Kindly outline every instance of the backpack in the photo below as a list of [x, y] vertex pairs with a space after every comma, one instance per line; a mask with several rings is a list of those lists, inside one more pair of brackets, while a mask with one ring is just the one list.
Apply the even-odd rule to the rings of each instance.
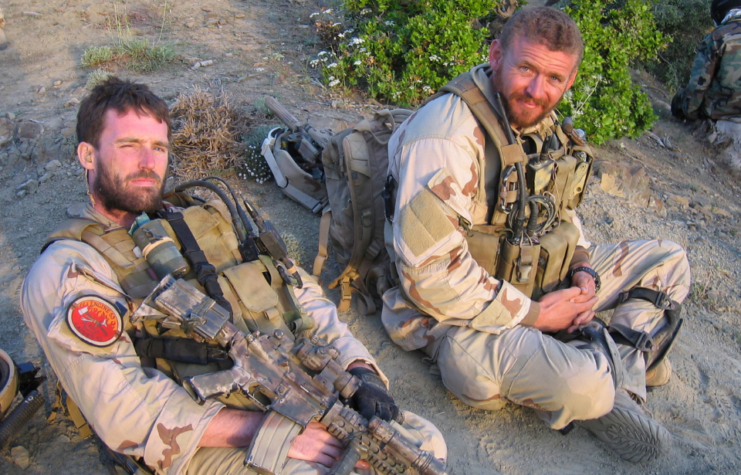
[[387, 178], [388, 160], [388, 141], [397, 127], [413, 113], [409, 109], [379, 110], [371, 120], [367, 119], [333, 136], [323, 150], [321, 158], [324, 169], [329, 207], [324, 208], [321, 220], [319, 238], [319, 250], [314, 262], [313, 275], [318, 279], [327, 256], [330, 239], [336, 262], [345, 266], [341, 274], [330, 284], [329, 288], [341, 287], [341, 299], [337, 307], [341, 312], [349, 309], [353, 293], [360, 295], [361, 313], [368, 315], [376, 312], [375, 298], [379, 298], [390, 286], [386, 277], [389, 260], [384, 241], [384, 225], [385, 219], [383, 194]]

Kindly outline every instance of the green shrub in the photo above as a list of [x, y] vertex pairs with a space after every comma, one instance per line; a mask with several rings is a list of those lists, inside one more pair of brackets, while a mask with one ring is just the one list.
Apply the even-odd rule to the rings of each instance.
[[131, 71], [142, 73], [153, 71], [173, 61], [177, 56], [170, 46], [164, 45], [152, 45], [148, 39], [121, 39], [116, 46], [91, 47], [84, 51], [81, 62], [82, 66], [92, 68], [107, 68], [111, 69], [120, 66]]
[[646, 69], [665, 84], [672, 93], [685, 85], [689, 78], [697, 47], [705, 36], [712, 30], [713, 26], [709, 11], [712, 0], [658, 0], [654, 7], [654, 14], [658, 29], [664, 34], [673, 38], [666, 50], [661, 53], [658, 60], [646, 63]]
[[84, 67], [95, 68], [106, 64], [110, 62], [114, 55], [113, 50], [109, 47], [104, 46], [100, 47], [92, 47], [85, 50], [81, 59], [81, 63]]
[[654, 58], [666, 40], [656, 28], [651, 2], [643, 0], [626, 0], [621, 8], [607, 9], [608, 5], [615, 4], [606, 0], [575, 0], [564, 10], [577, 22], [585, 43], [584, 59], [573, 87], [565, 96], [558, 109], [564, 115], [574, 117], [576, 126], [584, 128], [593, 143], [600, 144], [608, 139], [626, 136], [636, 136], [652, 126], [655, 116], [648, 98], [631, 80], [628, 67], [636, 61], [647, 61]]
[[485, 40], [488, 32], [485, 28], [474, 29], [474, 20], [488, 14], [502, 2], [495, 0], [464, 0], [456, 2], [445, 0], [406, 1], [400, 0], [344, 0], [344, 20], [330, 11], [314, 14], [320, 37], [329, 50], [321, 52], [309, 65], [320, 68], [326, 83], [333, 88], [363, 86], [372, 97], [404, 105], [417, 104], [454, 77], [487, 58]]

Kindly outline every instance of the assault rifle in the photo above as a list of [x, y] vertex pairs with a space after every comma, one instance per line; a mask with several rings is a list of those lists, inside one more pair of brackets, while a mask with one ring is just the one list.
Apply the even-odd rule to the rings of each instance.
[[[343, 405], [338, 397], [350, 398], [362, 383], [344, 369], [337, 361], [339, 351], [318, 338], [300, 338], [294, 341], [277, 329], [271, 336], [256, 332], [245, 335], [229, 322], [229, 313], [215, 302], [186, 281], [167, 276], [145, 300], [132, 317], [132, 323], [156, 318], [166, 328], [177, 328], [218, 344], [227, 349], [235, 365], [227, 370], [185, 378], [184, 387], [199, 401], [240, 391], [264, 411], [271, 411], [303, 427], [313, 420], [318, 422], [346, 446], [342, 457], [329, 473], [341, 475], [349, 474], [358, 460], [365, 460], [380, 473], [386, 475], [446, 475], [446, 466], [429, 452], [422, 450], [388, 423], [375, 416], [369, 422], [352, 409]], [[262, 473], [275, 473], [273, 469], [256, 464], [251, 449], [244, 462]], [[317, 374], [312, 376], [304, 368]]]
[[320, 160], [322, 151], [327, 145], [333, 134], [330, 130], [326, 129], [317, 130], [307, 123], [302, 123], [295, 117], [277, 101], [271, 97], [265, 99], [265, 105], [290, 129], [291, 133], [282, 136], [281, 139], [287, 143], [284, 149], [293, 151], [311, 166], [315, 166]]

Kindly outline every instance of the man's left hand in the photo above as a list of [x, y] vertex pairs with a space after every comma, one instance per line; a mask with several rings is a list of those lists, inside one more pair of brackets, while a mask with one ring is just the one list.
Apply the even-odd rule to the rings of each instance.
[[369, 420], [375, 415], [386, 421], [393, 419], [399, 421], [400, 419], [400, 411], [393, 398], [386, 389], [381, 379], [373, 370], [363, 367], [356, 367], [349, 370], [351, 374], [361, 380], [362, 384], [350, 399], [352, 405], [365, 419]]
[[[572, 277], [572, 286], [577, 287], [582, 291], [576, 298], [572, 299], [575, 302], [583, 302], [593, 298], [596, 294], [596, 283], [593, 276], [587, 272], [576, 272]], [[576, 330], [580, 325], [584, 325], [590, 322], [595, 317], [595, 312], [591, 309], [581, 313], [575, 317], [571, 326], [566, 330], [570, 333]]]

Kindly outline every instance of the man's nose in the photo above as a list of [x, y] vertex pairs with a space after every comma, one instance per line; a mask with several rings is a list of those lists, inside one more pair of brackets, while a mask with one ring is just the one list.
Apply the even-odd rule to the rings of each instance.
[[543, 75], [539, 74], [535, 75], [527, 86], [526, 91], [531, 98], [538, 99], [542, 99], [545, 94], [545, 80]]
[[155, 166], [155, 154], [153, 150], [149, 147], [146, 146], [141, 148], [141, 152], [139, 160], [139, 167], [143, 169], [147, 169], [152, 170]]

